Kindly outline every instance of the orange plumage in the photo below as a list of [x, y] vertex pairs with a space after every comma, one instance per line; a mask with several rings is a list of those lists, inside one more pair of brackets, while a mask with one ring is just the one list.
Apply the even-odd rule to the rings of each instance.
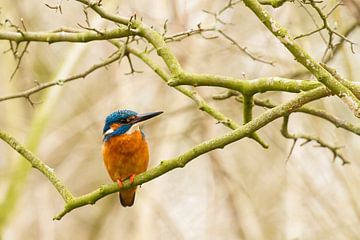
[[[109, 141], [105, 142], [103, 146], [103, 157], [105, 165], [110, 176], [113, 181], [124, 180], [128, 178], [134, 174], [136, 175], [143, 172], [147, 170], [149, 159], [149, 154], [148, 145], [142, 133], [138, 130], [137, 130], [130, 134], [124, 134], [117, 136], [112, 137]], [[123, 206], [132, 206], [134, 202], [135, 196], [136, 188], [132, 188], [132, 189], [120, 191], [120, 200]]]
[[[142, 173], [147, 170], [149, 159], [149, 149], [143, 133], [139, 129], [137, 124], [160, 114], [163, 112], [155, 112], [140, 114], [130, 110], [120, 110], [110, 114], [106, 119], [103, 131], [104, 139], [102, 152], [105, 166], [112, 180], [117, 182], [121, 188], [122, 181], [128, 178], [133, 181], [135, 175]], [[123, 206], [132, 206], [134, 202], [135, 198], [136, 187], [129, 189], [120, 191], [119, 193], [120, 201]]]

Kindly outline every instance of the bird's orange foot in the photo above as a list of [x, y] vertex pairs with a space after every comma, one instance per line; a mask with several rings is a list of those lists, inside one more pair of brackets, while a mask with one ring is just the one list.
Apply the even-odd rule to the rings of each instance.
[[121, 180], [119, 179], [117, 179], [117, 183], [120, 189], [121, 188], [123, 187], [123, 184]]
[[131, 186], [132, 185], [134, 181], [135, 175], [136, 174], [132, 174], [129, 179], [130, 181]]

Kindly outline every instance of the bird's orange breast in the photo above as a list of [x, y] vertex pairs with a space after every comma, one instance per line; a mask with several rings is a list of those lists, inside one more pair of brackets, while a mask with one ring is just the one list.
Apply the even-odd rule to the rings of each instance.
[[130, 134], [124, 134], [117, 136], [111, 137], [108, 141], [104, 142], [102, 151], [103, 155], [104, 162], [108, 172], [112, 180], [115, 181], [119, 179], [123, 180], [134, 174], [138, 174], [147, 170], [149, 159], [149, 154], [148, 145], [144, 137], [141, 132], [138, 130]]

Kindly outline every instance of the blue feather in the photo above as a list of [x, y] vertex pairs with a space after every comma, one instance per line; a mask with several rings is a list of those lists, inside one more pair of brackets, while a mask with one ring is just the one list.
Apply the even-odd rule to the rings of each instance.
[[[116, 123], [120, 123], [120, 121], [126, 119], [131, 116], [136, 116], [137, 114], [138, 113], [130, 110], [118, 110], [120, 111], [116, 111], [110, 114], [106, 117], [105, 124], [103, 129], [103, 133], [104, 133], [109, 130], [112, 124]], [[103, 140], [106, 141], [107, 141], [113, 136], [120, 135], [125, 133], [131, 128], [132, 124], [125, 124], [123, 125], [110, 134], [105, 135]]]

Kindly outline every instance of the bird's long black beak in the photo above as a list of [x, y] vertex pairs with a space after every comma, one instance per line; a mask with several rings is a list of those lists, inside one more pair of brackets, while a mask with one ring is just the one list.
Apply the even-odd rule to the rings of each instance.
[[133, 119], [132, 123], [136, 123], [144, 121], [154, 117], [161, 114], [162, 112], [163, 114], [163, 111], [159, 111], [157, 112], [153, 112], [141, 114], [138, 114], [134, 120]]

